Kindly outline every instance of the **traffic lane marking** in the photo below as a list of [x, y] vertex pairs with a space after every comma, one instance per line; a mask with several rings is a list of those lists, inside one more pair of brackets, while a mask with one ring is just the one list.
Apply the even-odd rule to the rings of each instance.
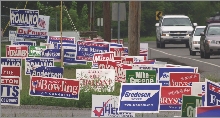
[[220, 65], [215, 64], [203, 61], [191, 58], [187, 57], [184, 57], [172, 54], [167, 53], [163, 51], [158, 50], [153, 48], [148, 48], [150, 49], [154, 51], [155, 51], [168, 55], [176, 57], [181, 58], [187, 59], [195, 61], [206, 64], [214, 66], [220, 68]]

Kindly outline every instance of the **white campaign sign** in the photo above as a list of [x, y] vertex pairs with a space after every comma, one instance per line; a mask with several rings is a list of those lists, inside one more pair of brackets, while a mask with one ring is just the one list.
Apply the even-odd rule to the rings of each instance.
[[[92, 104], [91, 117], [135, 117], [135, 113], [131, 113], [121, 112], [119, 114], [118, 110], [119, 96], [105, 95], [92, 95]], [[102, 109], [102, 111], [100, 110]], [[100, 112], [101, 111], [101, 114]]]
[[16, 35], [17, 31], [15, 31], [9, 30], [9, 41], [24, 41], [24, 38], [18, 38]]
[[205, 86], [205, 82], [192, 82], [192, 88], [191, 95], [196, 96], [200, 95], [201, 94], [205, 93], [205, 92], [202, 87], [203, 86]]
[[103, 92], [101, 91], [110, 92], [114, 91], [115, 79], [115, 70], [113, 69], [76, 69], [76, 79], [79, 80], [80, 80], [80, 87], [81, 87], [85, 89], [85, 92], [89, 90], [89, 89], [93, 89], [98, 92]]
[[46, 46], [48, 50], [49, 49], [54, 49], [54, 44], [48, 43], [46, 43], [40, 42], [40, 46]]

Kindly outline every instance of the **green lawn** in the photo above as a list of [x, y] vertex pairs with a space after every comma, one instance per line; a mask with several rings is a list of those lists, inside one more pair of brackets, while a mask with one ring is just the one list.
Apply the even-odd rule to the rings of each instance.
[[[156, 37], [150, 36], [152, 37], [140, 37], [140, 42], [152, 41], [156, 41]], [[124, 42], [128, 42], [128, 38], [123, 38]]]

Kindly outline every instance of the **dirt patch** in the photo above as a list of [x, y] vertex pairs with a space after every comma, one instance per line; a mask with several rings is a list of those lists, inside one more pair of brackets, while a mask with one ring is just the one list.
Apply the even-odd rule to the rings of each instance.
[[[184, 63], [179, 62], [169, 58], [153, 58], [158, 61], [167, 62], [167, 64], [173, 64], [177, 65], [190, 66], [188, 65], [187, 65]], [[205, 72], [199, 69], [198, 72], [200, 73]]]

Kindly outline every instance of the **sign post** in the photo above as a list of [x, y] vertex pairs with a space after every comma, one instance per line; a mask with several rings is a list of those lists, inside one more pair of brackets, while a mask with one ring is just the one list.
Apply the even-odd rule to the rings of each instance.
[[63, 53], [62, 40], [62, 0], [61, 0], [61, 4], [60, 11], [61, 9], [60, 14], [60, 26], [61, 36], [60, 41], [61, 39], [60, 43], [61, 41], [61, 67], [63, 67]]

